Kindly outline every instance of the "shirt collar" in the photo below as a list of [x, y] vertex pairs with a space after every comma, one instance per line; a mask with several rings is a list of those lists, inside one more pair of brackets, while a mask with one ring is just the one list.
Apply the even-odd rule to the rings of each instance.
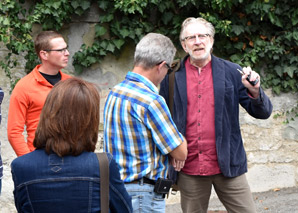
[[[211, 65], [212, 67], [211, 59], [206, 65], [201, 68], [201, 71], [204, 72], [206, 70], [211, 70]], [[186, 61], [188, 65], [191, 69], [193, 71], [197, 71], [198, 69], [198, 68], [190, 63], [190, 57], [188, 57], [188, 59]]]
[[[39, 69], [41, 65], [42, 64], [40, 64], [36, 66], [33, 71], [32, 71], [35, 78], [38, 83], [39, 81], [39, 83], [44, 85], [53, 87], [53, 85], [48, 82], [42, 75], [39, 71]], [[59, 72], [61, 76], [61, 80], [63, 79], [62, 74], [62, 73], [59, 69]]]
[[126, 76], [126, 79], [129, 80], [138, 82], [142, 83], [151, 90], [155, 93], [158, 93], [158, 88], [147, 78], [139, 74], [129, 71]]

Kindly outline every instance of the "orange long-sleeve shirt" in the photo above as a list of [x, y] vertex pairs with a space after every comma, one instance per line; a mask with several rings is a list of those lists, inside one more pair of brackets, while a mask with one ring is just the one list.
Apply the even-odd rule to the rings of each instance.
[[[19, 156], [26, 154], [34, 150], [33, 142], [35, 135], [35, 131], [37, 127], [39, 120], [40, 114], [47, 96], [50, 91], [53, 87], [39, 72], [38, 69], [41, 65], [37, 65], [31, 72], [20, 80], [16, 85], [11, 95], [10, 100], [8, 116], [7, 131], [8, 139], [15, 152]], [[59, 71], [61, 74], [61, 80], [63, 80], [72, 77]], [[24, 130], [24, 126], [26, 126], [27, 137], [26, 141], [23, 134]]]

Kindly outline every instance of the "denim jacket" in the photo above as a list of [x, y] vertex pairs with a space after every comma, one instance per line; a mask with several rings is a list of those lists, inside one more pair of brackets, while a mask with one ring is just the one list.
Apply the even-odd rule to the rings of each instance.
[[[99, 165], [96, 154], [92, 152], [84, 152], [77, 156], [70, 156], [60, 157], [54, 153], [48, 155], [43, 149], [39, 149], [15, 159], [11, 165], [11, 170], [14, 183], [14, 192], [15, 204], [18, 212], [66, 213], [67, 212], [73, 213], [100, 212], [100, 178]], [[132, 212], [131, 198], [128, 194], [126, 190], [123, 182], [120, 178], [119, 170], [111, 154], [107, 153], [109, 161], [109, 200], [110, 212]]]

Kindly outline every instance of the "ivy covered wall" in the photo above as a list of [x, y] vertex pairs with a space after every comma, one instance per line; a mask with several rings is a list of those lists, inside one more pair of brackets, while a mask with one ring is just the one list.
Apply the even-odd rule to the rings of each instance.
[[[266, 6], [275, 4], [274, 2], [254, 1], [194, 1], [156, 1], [134, 0], [135, 4], [129, 4], [133, 1], [57, 1], [53, 0], [45, 1], [26, 0], [25, 4], [20, 2], [1, 0], [0, 37], [2, 42], [0, 46], [0, 59], [8, 77], [4, 76], [4, 69], [0, 67], [0, 85], [5, 91], [5, 97], [2, 107], [3, 119], [0, 128], [1, 152], [4, 165], [4, 175], [2, 193], [0, 201], [0, 209], [4, 212], [15, 212], [12, 192], [13, 188], [10, 169], [10, 163], [16, 157], [7, 139], [6, 132], [7, 114], [9, 103], [9, 71], [12, 78], [12, 84], [16, 79], [25, 75], [24, 69], [29, 71], [37, 64], [35, 53], [31, 51], [32, 39], [40, 29], [55, 29], [62, 33], [67, 41], [71, 54], [71, 62], [65, 71], [73, 75], [78, 75], [86, 80], [99, 84], [102, 89], [101, 98], [101, 110], [103, 110], [104, 99], [110, 88], [123, 79], [126, 73], [132, 65], [132, 60], [135, 43], [145, 34], [151, 31], [160, 32], [171, 37], [177, 47], [181, 47], [178, 40], [181, 22], [188, 16], [203, 16], [213, 23], [216, 27], [217, 32], [214, 53], [236, 62], [240, 60], [242, 65], [249, 64], [272, 82], [268, 77], [274, 70], [266, 68], [274, 65], [285, 66], [278, 71], [286, 74], [286, 66], [293, 66], [297, 68], [297, 39], [293, 40], [298, 24], [291, 21], [297, 19], [297, 15], [289, 14], [295, 6], [293, 1], [283, 16], [287, 16], [292, 29], [276, 27], [271, 29], [275, 25], [270, 22], [268, 14], [264, 12], [258, 17], [252, 16], [258, 11], [263, 11], [263, 9], [254, 10], [241, 19], [243, 11], [250, 5]], [[249, 168], [247, 176], [253, 192], [270, 190], [279, 187], [298, 187], [298, 119], [291, 121], [287, 124], [283, 124], [287, 117], [285, 113], [287, 109], [293, 109], [298, 98], [297, 90], [288, 88], [290, 92], [277, 95], [277, 91], [285, 91], [280, 83], [275, 84], [282, 89], [273, 91], [268, 82], [269, 89], [265, 91], [270, 97], [274, 106], [273, 115], [267, 120], [262, 121], [254, 119], [241, 109], [240, 113], [241, 129], [248, 158]], [[256, 19], [268, 26], [268, 34], [277, 34], [274, 38], [279, 40], [282, 49], [273, 53], [273, 49], [279, 47], [271, 37], [272, 42], [268, 43], [269, 37], [261, 39]], [[273, 80], [285, 82], [292, 79], [297, 87], [297, 70], [294, 68], [293, 75], [283, 74], [281, 79], [275, 72]], [[284, 39], [284, 34], [289, 32], [292, 36], [290, 40]], [[287, 63], [279, 59], [287, 56], [292, 55]], [[258, 41], [265, 44], [266, 54], [259, 45]], [[231, 21], [234, 14], [237, 25]], [[3, 58], [1, 54], [7, 56], [11, 53], [11, 57]], [[220, 18], [225, 14], [229, 12], [226, 18]], [[251, 23], [246, 22], [250, 15]], [[207, 11], [207, 6], [214, 11]], [[262, 80], [262, 86], [267, 85]], [[292, 1], [283, 1], [284, 4]], [[270, 62], [265, 62], [266, 57]], [[23, 14], [20, 8], [24, 8]], [[115, 11], [109, 15], [109, 11]], [[267, 22], [261, 21], [260, 17]]]
[[[216, 29], [214, 54], [245, 66], [249, 65], [262, 75], [262, 85], [266, 88], [272, 88], [273, 92], [277, 94], [281, 92], [298, 92], [298, 86], [298, 12], [297, 8], [298, 4], [296, 0], [250, 0], [246, 1], [242, 0], [154, 0], [69, 0], [2, 0], [0, 4], [0, 41], [4, 43], [11, 53], [0, 64], [7, 74], [11, 78], [10, 68], [16, 66], [16, 62], [10, 55], [25, 53], [26, 65], [26, 70], [30, 72], [37, 59], [33, 51], [32, 36], [32, 26], [39, 23], [44, 30], [52, 29], [59, 31], [73, 21], [74, 17], [84, 17], [90, 8], [96, 7], [100, 12], [95, 28], [95, 37], [93, 43], [88, 46], [83, 44], [80, 50], [73, 55], [73, 65], [77, 73], [82, 73], [87, 68], [96, 63], [100, 63], [107, 54], [119, 55], [127, 43], [137, 43], [142, 36], [149, 32], [158, 32], [169, 36], [179, 46], [178, 37], [182, 21], [187, 17], [202, 17], [213, 23]], [[12, 79], [12, 85], [17, 79]], [[26, 7], [25, 2], [31, 4]]]

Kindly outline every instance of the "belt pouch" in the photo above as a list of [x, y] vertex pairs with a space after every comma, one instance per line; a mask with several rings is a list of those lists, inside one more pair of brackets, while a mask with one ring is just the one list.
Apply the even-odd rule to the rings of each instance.
[[154, 192], [157, 193], [164, 194], [168, 194], [169, 191], [172, 185], [172, 180], [161, 178], [159, 178], [155, 184], [154, 188]]

